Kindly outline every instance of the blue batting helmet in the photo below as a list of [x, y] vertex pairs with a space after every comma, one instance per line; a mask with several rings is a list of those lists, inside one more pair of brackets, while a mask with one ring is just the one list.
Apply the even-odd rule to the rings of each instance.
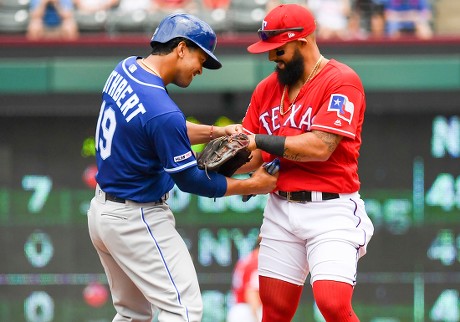
[[180, 13], [176, 13], [167, 16], [160, 22], [153, 35], [151, 41], [151, 45], [155, 42], [165, 43], [177, 37], [183, 37], [193, 42], [203, 50], [208, 56], [208, 58], [202, 66], [209, 69], [218, 69], [222, 67], [222, 65], [213, 53], [215, 49], [217, 41], [216, 34], [208, 24], [194, 16], [189, 14]]

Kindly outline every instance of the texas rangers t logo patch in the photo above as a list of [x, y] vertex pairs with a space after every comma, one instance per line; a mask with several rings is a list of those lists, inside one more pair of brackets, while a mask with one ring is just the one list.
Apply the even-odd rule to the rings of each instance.
[[346, 121], [347, 121], [350, 125], [352, 120], [354, 112], [354, 104], [350, 101], [349, 101], [347, 96], [340, 94], [332, 94], [330, 100], [328, 108], [328, 111], [334, 111], [336, 112], [338, 117]]

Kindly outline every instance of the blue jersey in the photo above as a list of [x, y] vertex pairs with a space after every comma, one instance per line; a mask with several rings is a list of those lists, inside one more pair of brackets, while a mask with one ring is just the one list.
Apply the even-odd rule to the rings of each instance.
[[141, 203], [159, 200], [164, 194], [172, 189], [174, 183], [169, 174], [182, 171], [197, 165], [187, 133], [186, 120], [182, 112], [169, 96], [161, 79], [140, 67], [136, 61], [137, 57], [129, 57], [119, 63], [115, 69], [110, 75], [103, 89], [102, 98], [103, 100], [97, 124], [95, 139], [98, 171], [96, 179], [101, 188], [106, 192], [121, 198]]

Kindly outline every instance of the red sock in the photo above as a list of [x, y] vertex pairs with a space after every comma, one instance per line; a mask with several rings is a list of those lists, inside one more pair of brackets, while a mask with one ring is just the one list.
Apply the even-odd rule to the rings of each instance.
[[358, 318], [354, 312], [351, 303], [353, 291], [353, 287], [349, 284], [341, 282], [325, 280], [313, 282], [313, 292], [316, 303], [320, 311], [327, 322], [359, 322]]
[[263, 305], [262, 322], [290, 322], [294, 315], [298, 306], [303, 287], [295, 284], [290, 283], [280, 280], [263, 276], [259, 276], [259, 284], [260, 297]]

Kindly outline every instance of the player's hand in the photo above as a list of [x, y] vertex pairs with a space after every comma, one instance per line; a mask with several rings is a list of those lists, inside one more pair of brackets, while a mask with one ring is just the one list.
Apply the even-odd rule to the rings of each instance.
[[241, 124], [230, 124], [232, 125], [228, 125], [224, 127], [223, 127], [225, 135], [232, 135], [238, 133], [243, 133], [243, 128]]
[[252, 194], [264, 194], [272, 192], [276, 187], [276, 185], [279, 174], [278, 172], [273, 174], [268, 173], [263, 165], [256, 170], [248, 180], [251, 180], [253, 185]]
[[[263, 166], [262, 166], [265, 170], [268, 173], [273, 176], [278, 174], [280, 167], [280, 162], [278, 158], [276, 158], [270, 162], [263, 164]], [[247, 202], [251, 197], [256, 196], [253, 194], [249, 194], [251, 195], [244, 195], [242, 196], [242, 200], [243, 202]]]
[[255, 141], [255, 135], [248, 135], [249, 141], [248, 149], [251, 151], [253, 151], [257, 149], [257, 147]]

